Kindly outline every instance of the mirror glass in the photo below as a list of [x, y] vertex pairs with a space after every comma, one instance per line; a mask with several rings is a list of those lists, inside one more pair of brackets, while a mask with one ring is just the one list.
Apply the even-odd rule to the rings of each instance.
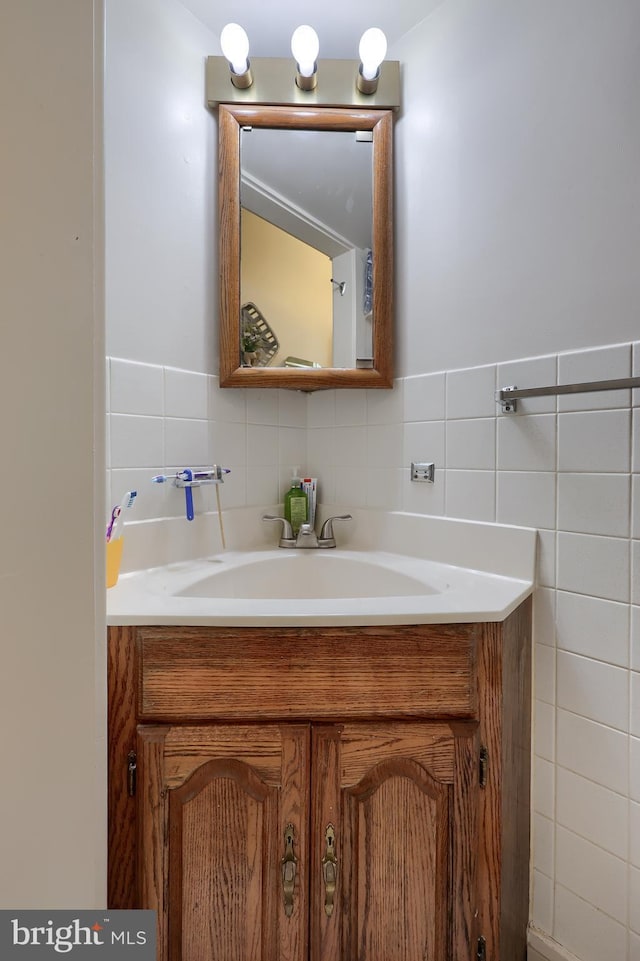
[[220, 106], [221, 386], [260, 386], [311, 389], [332, 386], [391, 387], [392, 236], [391, 112], [321, 108]]
[[[244, 351], [244, 363], [276, 367], [337, 368], [370, 367], [373, 359], [372, 244], [373, 184], [373, 144], [371, 131], [280, 130], [246, 126], [241, 129], [240, 155], [241, 207], [240, 292], [243, 348], [257, 346], [257, 351]], [[266, 343], [259, 327], [254, 321], [258, 309], [269, 332]]]

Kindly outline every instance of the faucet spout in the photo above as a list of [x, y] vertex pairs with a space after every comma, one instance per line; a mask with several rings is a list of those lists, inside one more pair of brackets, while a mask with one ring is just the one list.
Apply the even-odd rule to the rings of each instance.
[[319, 545], [316, 533], [314, 527], [309, 523], [303, 523], [300, 527], [298, 533], [295, 546], [298, 548], [318, 548]]

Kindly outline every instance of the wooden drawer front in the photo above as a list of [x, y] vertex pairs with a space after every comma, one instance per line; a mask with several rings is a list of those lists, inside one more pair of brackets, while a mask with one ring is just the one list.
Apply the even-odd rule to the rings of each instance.
[[141, 720], [220, 719], [348, 719], [372, 717], [471, 718], [476, 716], [475, 660], [477, 625], [419, 625], [403, 627], [284, 629], [242, 629], [165, 627], [141, 628], [137, 630], [138, 682], [138, 715]]

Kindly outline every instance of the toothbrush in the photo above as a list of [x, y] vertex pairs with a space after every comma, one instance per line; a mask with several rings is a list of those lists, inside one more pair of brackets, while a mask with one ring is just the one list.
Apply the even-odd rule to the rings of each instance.
[[114, 525], [120, 513], [120, 508], [117, 504], [112, 510], [110, 520], [106, 530], [106, 541], [109, 542], [112, 538], [112, 536]]
[[193, 496], [191, 482], [193, 482], [193, 470], [186, 468], [178, 475], [181, 481], [185, 481], [185, 493], [186, 519], [189, 521], [193, 521], [194, 517]]
[[107, 528], [107, 541], [116, 540], [123, 535], [124, 518], [123, 514], [125, 510], [131, 507], [138, 492], [134, 490], [124, 493], [118, 505], [113, 508], [110, 522]]

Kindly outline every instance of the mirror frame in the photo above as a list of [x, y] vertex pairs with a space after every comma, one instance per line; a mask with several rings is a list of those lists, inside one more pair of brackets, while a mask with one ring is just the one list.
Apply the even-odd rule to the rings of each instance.
[[[333, 388], [393, 388], [393, 112], [389, 110], [313, 107], [264, 106], [219, 104], [219, 183], [220, 365], [220, 387], [287, 388], [308, 391]], [[271, 128], [355, 131], [371, 130], [373, 134], [373, 218], [372, 222], [373, 276], [373, 363], [371, 368], [323, 368], [306, 371], [296, 368], [274, 367], [244, 367], [240, 365], [240, 319], [241, 309], [240, 286], [240, 128], [248, 125]]]

